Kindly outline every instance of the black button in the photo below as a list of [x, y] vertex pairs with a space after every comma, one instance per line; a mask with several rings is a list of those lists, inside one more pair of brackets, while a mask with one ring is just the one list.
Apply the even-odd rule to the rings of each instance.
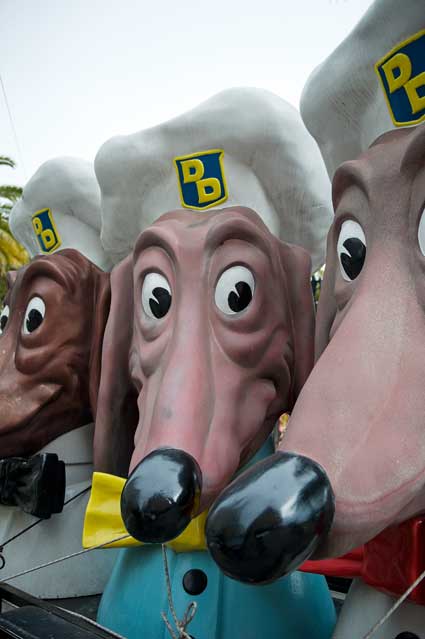
[[395, 638], [396, 639], [420, 639], [420, 638], [417, 634], [409, 632], [410, 631], [406, 631], [398, 634]]
[[199, 595], [204, 591], [207, 586], [207, 576], [202, 570], [198, 569], [194, 569], [187, 571], [183, 578], [183, 586], [186, 592], [191, 595]]

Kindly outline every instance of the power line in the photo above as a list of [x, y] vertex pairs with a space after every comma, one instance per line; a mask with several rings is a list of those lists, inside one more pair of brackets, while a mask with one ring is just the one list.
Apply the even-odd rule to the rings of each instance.
[[19, 142], [10, 107], [6, 92], [5, 86], [0, 72], [0, 83], [2, 90], [6, 107], [8, 112], [9, 119], [15, 142], [22, 169], [24, 175], [25, 183], [27, 180], [27, 174], [24, 161], [23, 156]]

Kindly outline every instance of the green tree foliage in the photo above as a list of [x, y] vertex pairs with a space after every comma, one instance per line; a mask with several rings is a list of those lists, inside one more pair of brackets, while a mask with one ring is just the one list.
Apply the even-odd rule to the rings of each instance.
[[[28, 255], [26, 251], [14, 238], [11, 233], [8, 222], [8, 218], [10, 211], [15, 203], [22, 196], [22, 189], [14, 185], [0, 185], [0, 304], [3, 299], [7, 288], [5, 276], [8, 270], [19, 268], [28, 261]], [[10, 158], [6, 156], [0, 156], [0, 166], [7, 166], [11, 168], [15, 167], [14, 161]]]

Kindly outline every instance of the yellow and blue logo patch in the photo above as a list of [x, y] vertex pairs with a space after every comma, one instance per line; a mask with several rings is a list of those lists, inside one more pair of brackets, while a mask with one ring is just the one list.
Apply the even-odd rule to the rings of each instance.
[[35, 234], [42, 253], [46, 254], [51, 253], [59, 247], [62, 243], [61, 239], [55, 224], [51, 210], [47, 208], [48, 209], [43, 209], [33, 214], [32, 219], [32, 223]]
[[425, 120], [425, 29], [406, 40], [400, 43], [375, 64], [375, 68], [381, 83], [393, 123], [397, 126], [405, 126], [419, 123]]
[[224, 151], [215, 149], [174, 158], [174, 163], [177, 174], [181, 202], [183, 207], [198, 210], [204, 210], [217, 205], [227, 200], [228, 194], [223, 162]]

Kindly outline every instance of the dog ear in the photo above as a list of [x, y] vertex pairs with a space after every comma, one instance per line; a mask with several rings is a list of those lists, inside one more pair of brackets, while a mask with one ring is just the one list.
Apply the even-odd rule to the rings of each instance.
[[313, 366], [314, 354], [314, 332], [315, 322], [314, 305], [311, 284], [311, 260], [309, 255], [303, 248], [280, 242], [280, 249], [281, 264], [285, 274], [293, 327], [294, 355], [293, 388], [292, 399], [294, 404]]
[[130, 348], [133, 331], [133, 269], [132, 256], [131, 254], [114, 268], [111, 274], [111, 305], [103, 339], [100, 380], [97, 403], [94, 444], [94, 470], [127, 477], [130, 460], [134, 445], [134, 434], [138, 421], [137, 395], [130, 378], [129, 365]]
[[111, 300], [110, 274], [101, 270], [93, 265], [92, 279], [93, 277], [93, 310], [92, 333], [89, 368], [89, 396], [93, 419], [96, 417], [98, 396], [101, 373], [102, 352], [103, 340], [106, 326], [110, 310]]
[[335, 265], [338, 264], [338, 257], [335, 255], [334, 236], [332, 232], [333, 226], [328, 233], [327, 254], [327, 264], [321, 289], [317, 312], [316, 332], [315, 341], [315, 360], [317, 361], [329, 342], [329, 334], [337, 312], [337, 308], [334, 289], [335, 285]]
[[17, 278], [18, 272], [17, 270], [9, 270], [6, 274], [6, 281], [8, 290], [10, 290], [13, 286]]

